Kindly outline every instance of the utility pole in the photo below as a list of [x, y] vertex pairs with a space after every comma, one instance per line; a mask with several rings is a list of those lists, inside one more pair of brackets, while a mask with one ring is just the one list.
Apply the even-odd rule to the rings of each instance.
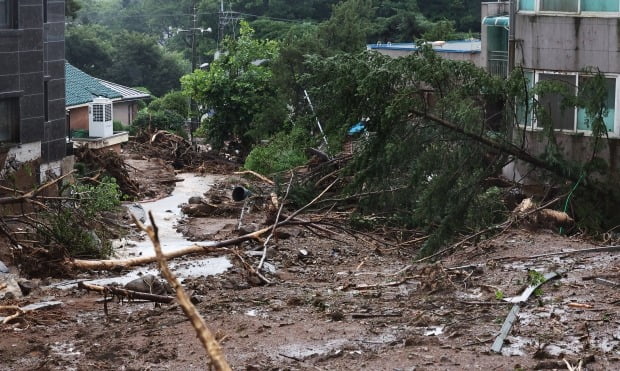
[[508, 49], [508, 76], [514, 70], [515, 66], [516, 41], [515, 37], [516, 31], [515, 29], [516, 27], [517, 0], [511, 0], [509, 4], [509, 26]]
[[235, 33], [236, 23], [243, 17], [240, 17], [239, 13], [231, 10], [225, 11], [224, 8], [224, 0], [220, 0], [220, 9], [218, 19], [218, 52], [219, 50], [219, 43], [223, 40], [226, 29], [228, 25], [232, 24], [233, 37], [236, 36]]
[[[194, 0], [192, 6], [192, 26], [188, 30], [179, 29], [178, 32], [191, 32], [191, 69], [190, 73], [193, 73], [195, 71], [197, 63], [196, 62], [197, 54], [196, 41], [196, 31], [205, 32], [212, 32], [211, 28], [204, 29], [197, 27], [197, 0]], [[190, 96], [188, 99], [188, 120], [187, 120], [190, 142], [194, 145], [194, 140], [193, 133], [196, 128], [196, 124], [200, 118], [194, 116], [195, 107], [195, 103]]]

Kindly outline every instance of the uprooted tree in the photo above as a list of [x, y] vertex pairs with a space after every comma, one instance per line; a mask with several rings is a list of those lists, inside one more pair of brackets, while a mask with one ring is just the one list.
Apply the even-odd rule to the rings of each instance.
[[[376, 53], [342, 54], [327, 58], [309, 58], [310, 71], [304, 78], [304, 83], [313, 97], [318, 114], [330, 136], [344, 138], [348, 128], [363, 118], [369, 119], [366, 125], [367, 135], [359, 152], [348, 168], [350, 184], [345, 191], [350, 195], [360, 194], [358, 212], [363, 217], [369, 215], [383, 223], [401, 225], [430, 234], [422, 250], [422, 255], [429, 255], [460, 232], [475, 231], [506, 218], [505, 194], [494, 179], [505, 165], [514, 160], [525, 162], [538, 171], [539, 179], [558, 188], [557, 194], [573, 190], [570, 206], [582, 225], [601, 230], [618, 225], [618, 218], [612, 211], [620, 200], [617, 191], [611, 192], [607, 180], [607, 168], [598, 154], [604, 144], [605, 131], [603, 117], [607, 114], [603, 75], [594, 71], [578, 91], [553, 81], [531, 86], [523, 72], [518, 69], [506, 80], [494, 77], [471, 64], [442, 59], [428, 47], [422, 47], [418, 53], [405, 57], [394, 59]], [[593, 135], [591, 155], [581, 162], [571, 161], [564, 156], [557, 142], [549, 110], [539, 98], [549, 94], [561, 95], [563, 106], [579, 107], [585, 110]], [[532, 130], [523, 119], [532, 114], [541, 132], [545, 149], [541, 155], [529, 154], [524, 130]], [[603, 209], [599, 205], [602, 194], [609, 203]], [[493, 105], [501, 107], [494, 116], [489, 108]]]

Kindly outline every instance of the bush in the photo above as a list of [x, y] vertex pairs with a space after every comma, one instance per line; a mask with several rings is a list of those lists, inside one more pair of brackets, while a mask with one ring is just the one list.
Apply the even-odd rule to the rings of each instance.
[[270, 140], [268, 144], [255, 147], [247, 157], [244, 166], [246, 168], [264, 174], [269, 174], [286, 170], [304, 164], [307, 160], [305, 153], [307, 142], [309, 135], [299, 128], [295, 128], [289, 133], [281, 132], [277, 134]]
[[73, 201], [62, 201], [42, 215], [44, 220], [36, 226], [42, 241], [60, 246], [68, 256], [86, 258], [107, 258], [112, 252], [109, 242], [104, 238], [99, 239], [98, 234], [105, 238], [107, 230], [101, 227], [100, 216], [102, 212], [115, 210], [120, 204], [121, 193], [114, 178], [104, 177], [98, 185], [80, 184], [74, 184], [69, 187], [69, 194]]
[[128, 129], [127, 127], [122, 124], [123, 123], [117, 120], [114, 120], [113, 123], [113, 130], [114, 132], [123, 131], [127, 131]]
[[183, 116], [173, 111], [166, 110], [162, 111], [153, 111], [147, 110], [145, 111], [140, 111], [133, 123], [133, 126], [141, 128], [145, 128], [149, 127], [153, 130], [168, 130], [177, 133], [183, 132], [185, 120]]

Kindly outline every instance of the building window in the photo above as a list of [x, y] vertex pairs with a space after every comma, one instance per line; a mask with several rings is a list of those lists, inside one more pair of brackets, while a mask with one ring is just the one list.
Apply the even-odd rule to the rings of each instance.
[[[616, 89], [616, 78], [606, 78], [605, 81], [607, 99], [605, 103], [608, 112], [603, 118], [607, 131], [610, 132], [614, 132]], [[587, 116], [585, 109], [579, 108], [577, 111], [577, 130], [581, 130], [588, 131], [592, 129], [590, 120]], [[579, 78], [579, 86], [583, 86], [589, 77], [585, 76]]]
[[519, 3], [519, 10], [532, 11], [536, 10], [535, 9], [535, 0], [520, 0]]
[[0, 142], [6, 142], [15, 143], [19, 142], [19, 102], [18, 98], [11, 98], [7, 99], [0, 99]]
[[581, 11], [602, 12], [617, 12], [620, 10], [619, 6], [620, 2], [617, 0], [581, 0]]
[[536, 11], [549, 12], [572, 13], [590, 12], [607, 13], [616, 13], [620, 12], [620, 0], [520, 0], [518, 7], [519, 11]]
[[524, 125], [528, 127], [532, 126], [533, 119], [534, 96], [532, 90], [534, 86], [534, 78], [535, 80], [534, 72], [530, 71], [524, 71], [523, 74], [526, 94], [523, 100], [518, 102], [516, 109], [516, 116], [518, 121], [520, 125]]
[[569, 12], [579, 12], [579, 0], [540, 0], [540, 11], [548, 11]]
[[[567, 130], [575, 130], [575, 114], [574, 109], [571, 109], [563, 104], [563, 94], [554, 92], [549, 92], [539, 97], [539, 103], [548, 115], [548, 117], [551, 121], [554, 129]], [[538, 81], [553, 81], [565, 86], [567, 92], [569, 93], [576, 94], [576, 75], [571, 75], [549, 74], [541, 73], [539, 76]]]
[[16, 28], [17, 24], [16, 20], [17, 18], [16, 4], [15, 0], [0, 0], [0, 29], [7, 29]]
[[[590, 132], [592, 128], [592, 118], [588, 117], [586, 110], [582, 108], [577, 108], [565, 104], [566, 94], [589, 94], [584, 90], [585, 85], [592, 76], [584, 73], [561, 74], [545, 72], [524, 71], [529, 95], [529, 105], [518, 101], [516, 109], [516, 119], [520, 126], [532, 127], [532, 121], [535, 128], [541, 129], [542, 125], [540, 120], [550, 119], [554, 129], [571, 132]], [[605, 76], [606, 99], [605, 104], [607, 111], [602, 119], [608, 132], [615, 135], [620, 135], [620, 130], [616, 128], [616, 109], [618, 93], [617, 76]], [[564, 93], [560, 93], [558, 89], [543, 94], [533, 95], [532, 88], [541, 81], [553, 81], [564, 87]], [[537, 111], [535, 117], [532, 111], [533, 101], [536, 100], [547, 116], [541, 116], [542, 111]]]

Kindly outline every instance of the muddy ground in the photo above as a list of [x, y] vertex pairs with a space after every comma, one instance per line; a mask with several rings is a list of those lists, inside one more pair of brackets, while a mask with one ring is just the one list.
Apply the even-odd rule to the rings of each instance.
[[[381, 244], [371, 240], [339, 234], [323, 239], [299, 227], [286, 229], [287, 235], [274, 242], [268, 252], [265, 276], [272, 284], [258, 286], [238, 261], [222, 275], [187, 279], [182, 283], [194, 297], [201, 314], [221, 342], [225, 356], [234, 370], [457, 370], [567, 369], [564, 359], [574, 366], [581, 362], [586, 370], [620, 370], [620, 290], [612, 285], [620, 281], [620, 255], [618, 251], [527, 258], [536, 255], [593, 248], [595, 244], [581, 239], [564, 237], [553, 231], [511, 228], [494, 239], [463, 248], [435, 264], [411, 264], [418, 250], [412, 247]], [[21, 299], [0, 300], [0, 305], [25, 305], [50, 299], [63, 303], [57, 307], [30, 312], [9, 323], [0, 325], [0, 370], [205, 370], [208, 360], [191, 326], [177, 304], [156, 305], [146, 302], [108, 302], [106, 316], [102, 295], [73, 288], [50, 287], [58, 281], [49, 280]], [[489, 350], [513, 304], [498, 300], [519, 295], [536, 274], [527, 272], [558, 272], [561, 276], [544, 283], [538, 293], [525, 302], [500, 354]], [[181, 226], [196, 239], [226, 237], [235, 231], [236, 215], [186, 219]], [[172, 174], [145, 160], [133, 159], [130, 166], [139, 169], [153, 168], [137, 174], [146, 186]], [[109, 273], [80, 273], [78, 280], [99, 278]], [[246, 261], [256, 267], [261, 254], [249, 253]], [[246, 250], [262, 247], [260, 243], [246, 243], [239, 247]], [[195, 256], [180, 259], [190, 264]], [[262, 217], [253, 214], [257, 223]]]

